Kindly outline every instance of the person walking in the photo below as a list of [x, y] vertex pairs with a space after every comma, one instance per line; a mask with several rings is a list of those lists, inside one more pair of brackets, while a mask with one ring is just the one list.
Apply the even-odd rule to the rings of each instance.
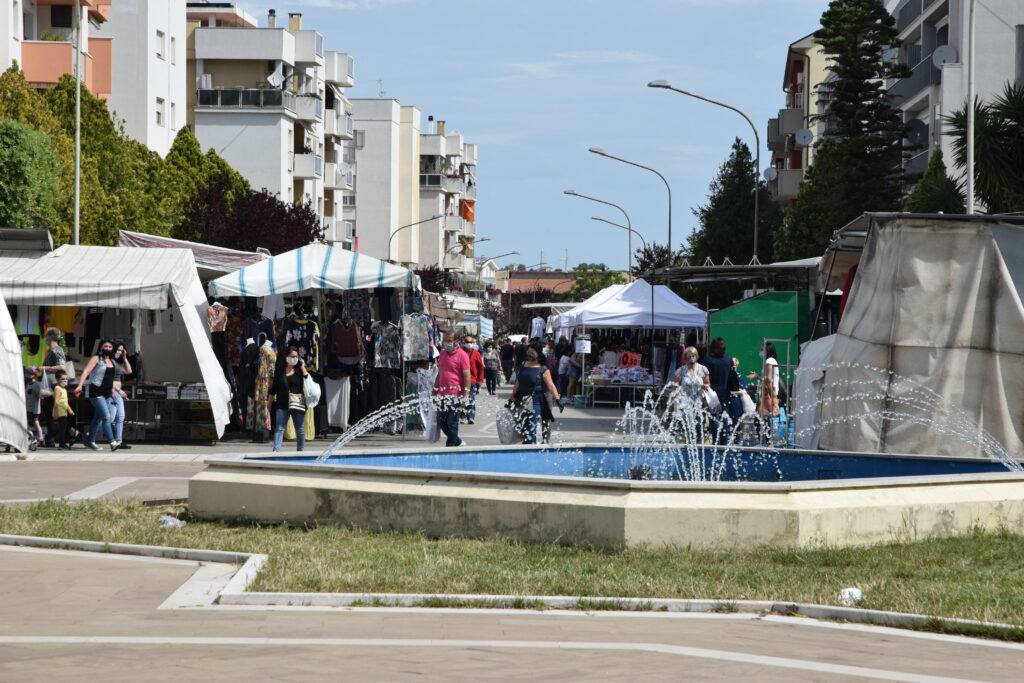
[[680, 386], [683, 396], [694, 402], [700, 402], [703, 389], [710, 386], [710, 374], [707, 367], [698, 363], [699, 352], [696, 347], [690, 346], [685, 349], [684, 356], [685, 365], [677, 370], [675, 374], [675, 383]]
[[68, 401], [68, 378], [65, 370], [57, 370], [55, 374], [56, 384], [54, 388], [54, 399], [53, 416], [55, 427], [52, 437], [58, 443], [58, 449], [67, 450], [71, 448], [70, 441], [77, 435], [77, 431], [69, 424], [70, 420], [75, 414]]
[[110, 401], [110, 408], [112, 416], [112, 428], [114, 439], [120, 444], [119, 449], [131, 449], [131, 446], [123, 442], [123, 430], [125, 419], [125, 405], [124, 401], [127, 397], [127, 393], [122, 388], [122, 375], [130, 375], [133, 371], [127, 356], [127, 350], [124, 344], [116, 344], [113, 358], [113, 364], [114, 379]]
[[496, 392], [497, 378], [500, 365], [500, 355], [495, 346], [493, 340], [488, 340], [485, 344], [482, 356], [484, 364], [484, 376], [487, 390], [490, 396], [494, 396]]
[[[49, 348], [43, 362], [42, 371], [48, 374], [47, 378], [51, 387], [56, 384], [56, 371], [67, 371], [67, 362], [65, 353], [60, 343], [63, 338], [63, 333], [59, 328], [51, 327], [46, 330], [44, 338]], [[57, 428], [53, 418], [54, 397], [43, 397], [41, 404], [42, 416], [47, 435], [45, 445], [54, 446], [54, 432]]]
[[469, 359], [466, 353], [456, 345], [454, 333], [449, 331], [444, 334], [441, 353], [438, 359], [438, 371], [435, 383], [435, 395], [440, 397], [441, 404], [438, 410], [439, 429], [446, 435], [446, 447], [455, 447], [464, 445], [464, 441], [459, 436], [459, 420], [461, 408], [465, 406], [471, 383], [471, 376]]
[[114, 343], [110, 340], [103, 340], [97, 355], [91, 357], [81, 375], [75, 394], [76, 398], [81, 396], [84, 387], [89, 386], [89, 399], [93, 409], [93, 415], [90, 425], [88, 438], [83, 445], [92, 450], [100, 450], [95, 441], [101, 429], [109, 443], [111, 451], [117, 450], [120, 445], [114, 438], [112, 430], [113, 415], [110, 410], [110, 401], [113, 390], [114, 374]]
[[476, 399], [480, 386], [484, 383], [485, 367], [482, 356], [475, 342], [475, 338], [467, 335], [463, 340], [462, 348], [469, 360], [471, 379], [470, 391], [465, 416], [466, 422], [471, 425], [475, 423], [476, 412]]
[[500, 354], [501, 366], [506, 382], [511, 381], [511, 377], [515, 366], [515, 348], [507, 337], [500, 349]]
[[[726, 354], [726, 343], [723, 338], [717, 337], [711, 341], [705, 363], [709, 373], [709, 385], [718, 397], [722, 409], [727, 409], [730, 404], [730, 394], [729, 383], [733, 368], [732, 358]], [[717, 444], [725, 443], [728, 437], [728, 431], [720, 415], [712, 415], [712, 434]]]
[[284, 434], [289, 417], [291, 418], [296, 435], [296, 451], [300, 452], [304, 450], [305, 440], [304, 428], [306, 408], [303, 386], [304, 379], [308, 374], [296, 346], [288, 346], [284, 352], [278, 355], [277, 367], [272, 388], [272, 392], [268, 398], [268, 408], [272, 410], [275, 417], [273, 444], [273, 452], [280, 452], [283, 442]]
[[551, 374], [543, 360], [543, 346], [539, 343], [534, 343], [527, 348], [524, 363], [516, 368], [516, 380], [513, 390], [513, 400], [517, 402], [521, 413], [527, 415], [521, 427], [523, 432], [523, 444], [535, 444], [537, 440], [536, 431], [542, 419], [549, 423], [554, 419], [544, 395], [547, 391], [556, 401], [560, 399], [560, 395], [553, 382]]

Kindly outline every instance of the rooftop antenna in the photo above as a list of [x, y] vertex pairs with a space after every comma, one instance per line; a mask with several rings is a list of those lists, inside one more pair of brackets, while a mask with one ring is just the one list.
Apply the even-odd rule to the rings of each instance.
[[378, 97], [383, 98], [386, 96], [386, 92], [384, 88], [382, 79], [378, 79], [375, 81], [378, 85]]

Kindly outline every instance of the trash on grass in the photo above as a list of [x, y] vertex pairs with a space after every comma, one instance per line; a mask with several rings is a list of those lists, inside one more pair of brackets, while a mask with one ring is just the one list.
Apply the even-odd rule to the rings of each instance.
[[863, 594], [861, 590], [855, 587], [848, 587], [840, 590], [838, 597], [838, 601], [841, 605], [849, 607], [855, 606], [857, 604], [863, 599]]
[[162, 528], [181, 528], [187, 526], [186, 522], [171, 515], [163, 515], [158, 519]]

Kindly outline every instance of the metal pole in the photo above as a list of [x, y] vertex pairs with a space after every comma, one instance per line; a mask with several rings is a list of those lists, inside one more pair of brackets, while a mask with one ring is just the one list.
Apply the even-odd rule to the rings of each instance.
[[74, 196], [73, 203], [74, 207], [73, 226], [73, 244], [78, 245], [80, 241], [80, 173], [81, 151], [81, 58], [82, 36], [80, 0], [76, 0], [74, 5], [76, 29], [75, 33], [76, 37], [74, 52], [74, 67], [76, 84], [75, 97], [75, 143], [74, 166]]
[[590, 152], [640, 168], [650, 171], [659, 177], [665, 185], [668, 195], [668, 245], [670, 259], [673, 252], [672, 245], [672, 193], [671, 188], [665, 176], [653, 168], [615, 156], [606, 153], [603, 149], [597, 148], [589, 148]]
[[975, 20], [976, 0], [968, 0], [969, 5], [968, 16], [968, 40], [969, 46], [968, 55], [967, 96], [967, 129], [966, 152], [967, 157], [966, 210], [968, 215], [975, 214], [975, 85], [974, 81], [975, 71]]
[[574, 196], [611, 206], [619, 210], [623, 214], [626, 219], [628, 230], [628, 248], [629, 252], [628, 259], [628, 276], [631, 282], [634, 279], [632, 274], [633, 254], [631, 243], [632, 234], [636, 233], [639, 237], [641, 235], [632, 229], [629, 215], [622, 207], [614, 203], [578, 193], [573, 190], [565, 190], [563, 194]]

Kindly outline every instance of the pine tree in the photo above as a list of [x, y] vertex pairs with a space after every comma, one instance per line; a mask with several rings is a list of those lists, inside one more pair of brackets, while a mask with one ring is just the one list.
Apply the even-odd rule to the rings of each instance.
[[827, 68], [831, 77], [817, 87], [818, 104], [824, 104], [824, 113], [817, 119], [824, 122], [827, 139], [816, 151], [814, 162], [776, 240], [777, 258], [797, 258], [819, 255], [833, 232], [864, 212], [898, 210], [903, 192], [902, 167], [902, 141], [906, 129], [899, 110], [892, 106], [884, 89], [884, 79], [909, 76], [906, 65], [885, 61], [885, 53], [899, 45], [894, 19], [886, 10], [881, 0], [832, 0], [821, 18], [821, 27], [814, 35], [829, 60]]
[[904, 211], [914, 213], [937, 213], [960, 214], [965, 212], [965, 198], [959, 184], [947, 174], [941, 149], [936, 148], [931, 156], [926, 170], [913, 189], [903, 206]]
[[[736, 137], [730, 155], [720, 167], [718, 174], [709, 185], [708, 203], [693, 210], [701, 225], [689, 237], [689, 247], [694, 265], [700, 264], [709, 258], [717, 265], [727, 258], [737, 264], [750, 262], [753, 251], [753, 236], [752, 221], [754, 206], [753, 188], [757, 174], [750, 150], [740, 139]], [[757, 184], [759, 193], [759, 261], [770, 262], [772, 253], [772, 238], [782, 221], [782, 213], [777, 203], [773, 201], [760, 180]]]

